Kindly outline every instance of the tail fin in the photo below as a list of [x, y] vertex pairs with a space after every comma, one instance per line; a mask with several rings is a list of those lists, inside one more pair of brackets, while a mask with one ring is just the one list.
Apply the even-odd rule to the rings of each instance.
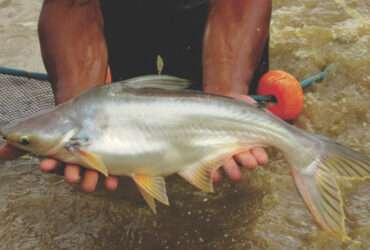
[[345, 215], [343, 207], [343, 201], [341, 192], [338, 186], [337, 179], [342, 178], [350, 180], [363, 180], [370, 179], [370, 159], [362, 154], [340, 145], [326, 138], [320, 138], [324, 146], [319, 156], [308, 166], [299, 169], [293, 168], [292, 172], [296, 185], [308, 208], [312, 214], [315, 220], [322, 228], [343, 241], [350, 240], [345, 227]]

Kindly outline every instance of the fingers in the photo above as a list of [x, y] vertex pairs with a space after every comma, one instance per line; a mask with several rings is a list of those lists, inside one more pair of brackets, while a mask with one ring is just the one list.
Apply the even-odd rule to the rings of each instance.
[[[241, 173], [238, 165], [233, 158], [225, 160], [225, 161], [223, 165], [223, 168], [228, 177], [233, 181], [237, 181], [240, 180], [241, 176]], [[217, 183], [218, 182], [220, 182], [223, 178], [220, 168], [212, 172], [212, 180]]]
[[266, 165], [268, 162], [269, 161], [267, 152], [262, 148], [255, 148], [251, 150], [252, 155], [254, 156], [257, 161], [258, 164], [261, 165]]
[[252, 97], [245, 95], [238, 94], [234, 94], [230, 97], [232, 97], [239, 100], [244, 101], [250, 104], [257, 104], [256, 99], [255, 101]]
[[263, 148], [255, 148], [249, 151], [245, 152], [244, 152], [234, 156], [234, 157], [239, 164], [249, 169], [254, 169], [259, 165], [264, 165], [268, 163], [268, 156], [266, 152]]
[[111, 191], [115, 191], [117, 189], [118, 185], [118, 177], [114, 176], [110, 176], [106, 177], [104, 184], [106, 190]]
[[40, 167], [41, 171], [46, 172], [46, 173], [55, 171], [59, 164], [56, 160], [52, 159], [45, 159], [40, 162]]
[[213, 182], [217, 183], [221, 181], [222, 179], [222, 175], [220, 170], [218, 169], [217, 169], [213, 171], [211, 175], [212, 177]]
[[79, 183], [80, 179], [80, 167], [77, 165], [66, 165], [64, 172], [64, 177], [65, 181], [71, 184], [74, 184]]
[[85, 192], [94, 192], [96, 188], [98, 181], [99, 176], [98, 172], [91, 170], [86, 170], [81, 184], [81, 189]]
[[[225, 161], [223, 168], [225, 172], [232, 181], [237, 181], [241, 179], [241, 174], [239, 166], [242, 166], [248, 169], [254, 170], [258, 165], [263, 165], [267, 164], [268, 160], [268, 156], [266, 152], [263, 148], [253, 148], [255, 149], [235, 155], [234, 157]], [[219, 181], [223, 178], [219, 170], [212, 172], [212, 177], [215, 182]]]
[[[86, 170], [83, 179], [81, 186], [81, 189], [85, 192], [93, 192], [97, 189], [96, 188], [98, 182], [99, 176], [98, 172], [91, 170]], [[117, 189], [119, 181], [118, 182], [118, 177], [114, 176], [109, 176], [105, 178], [104, 185], [107, 191], [114, 191]]]
[[[87, 192], [94, 192], [98, 183], [99, 175], [96, 171], [90, 170], [86, 170], [84, 174], [81, 186], [82, 191]], [[66, 182], [72, 184], [76, 184], [80, 182], [81, 178], [81, 166], [69, 164], [65, 166], [64, 173], [64, 178]], [[50, 173], [56, 171], [58, 167], [61, 167], [61, 163], [56, 160], [52, 159], [46, 159], [41, 161], [40, 165], [40, 169], [44, 172]], [[108, 176], [105, 180], [104, 185], [107, 191], [114, 191], [117, 189], [119, 181], [118, 182], [118, 177], [114, 176]]]
[[232, 181], [236, 181], [240, 180], [241, 176], [240, 170], [238, 165], [233, 158], [232, 158], [225, 161], [224, 164], [223, 168], [225, 172], [229, 177]]
[[25, 154], [25, 152], [17, 149], [10, 145], [11, 144], [6, 143], [0, 147], [0, 158], [4, 160], [12, 160], [17, 158]]
[[238, 163], [244, 167], [252, 170], [256, 168], [258, 164], [256, 159], [253, 154], [249, 151], [235, 155], [234, 157]]

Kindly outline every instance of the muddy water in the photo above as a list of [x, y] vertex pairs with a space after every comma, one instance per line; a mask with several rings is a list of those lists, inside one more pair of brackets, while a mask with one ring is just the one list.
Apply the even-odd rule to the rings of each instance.
[[35, 71], [44, 71], [40, 55], [38, 41], [36, 34], [37, 30], [37, 19], [39, 14], [39, 10], [41, 6], [41, 1], [33, 0], [0, 0], [0, 66], [22, 68]]
[[[101, 190], [93, 194], [83, 194], [75, 187], [65, 184], [59, 176], [41, 174], [36, 167], [36, 162], [24, 161], [2, 163], [0, 174], [0, 249], [370, 249], [370, 183], [343, 183], [342, 190], [345, 195], [345, 204], [348, 216], [347, 224], [350, 236], [359, 242], [343, 244], [330, 237], [316, 226], [297, 193], [291, 179], [287, 164], [278, 152], [271, 151], [273, 160], [268, 167], [252, 173], [246, 173], [244, 180], [237, 184], [224, 183], [218, 186], [215, 194], [202, 194], [177, 177], [169, 178], [168, 188], [171, 204], [170, 208], [160, 206], [158, 215], [151, 214], [139, 196], [132, 183], [126, 179], [122, 180], [120, 190], [110, 195]], [[370, 2], [366, 0], [330, 0], [326, 1], [310, 0], [295, 1], [291, 0], [275, 0], [271, 33], [271, 54], [272, 68], [289, 71], [301, 79], [329, 64], [334, 64], [334, 68], [326, 80], [306, 91], [305, 111], [295, 124], [305, 129], [330, 136], [345, 144], [370, 155], [370, 18]], [[36, 20], [40, 5], [39, 1], [19, 0], [0, 0], [0, 64], [34, 70], [42, 69], [36, 37]]]

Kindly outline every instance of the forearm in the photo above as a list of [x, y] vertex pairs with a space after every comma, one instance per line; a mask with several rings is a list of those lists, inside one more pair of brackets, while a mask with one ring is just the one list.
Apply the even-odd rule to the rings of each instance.
[[259, 61], [268, 37], [270, 19], [271, 15], [271, 0], [214, 0], [211, 7], [205, 33], [203, 49], [203, 87], [206, 92], [225, 95], [232, 94], [248, 94], [248, 85], [253, 77], [256, 66]]
[[85, 90], [93, 86], [104, 83], [107, 69], [107, 50], [104, 37], [103, 28], [103, 21], [98, 0], [81, 1], [61, 0], [45, 0], [42, 9], [39, 21], [39, 35], [42, 54], [45, 66], [52, 84], [57, 104], [65, 101], [79, 94]]

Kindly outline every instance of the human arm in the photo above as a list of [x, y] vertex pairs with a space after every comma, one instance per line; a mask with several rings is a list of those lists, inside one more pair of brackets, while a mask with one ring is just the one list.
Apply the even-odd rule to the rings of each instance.
[[[41, 49], [43, 60], [52, 84], [55, 95], [56, 104], [62, 103], [80, 94], [84, 91], [105, 82], [107, 72], [108, 58], [103, 29], [103, 20], [98, 0], [81, 1], [53, 0], [45, 0], [42, 9], [39, 21], [39, 34]], [[91, 170], [86, 170], [82, 179], [81, 186], [82, 190], [86, 192], [90, 192], [94, 191], [98, 180], [98, 173]], [[70, 183], [76, 183], [80, 181], [81, 170], [79, 166], [68, 164], [65, 167], [65, 180]], [[40, 167], [42, 171], [49, 172], [63, 164], [52, 159], [46, 159], [41, 162]], [[105, 185], [108, 190], [115, 190], [118, 184], [118, 179], [115, 177], [107, 177], [105, 180]]]
[[[271, 15], [271, 0], [213, 0], [211, 5], [204, 37], [203, 52], [203, 87], [205, 92], [234, 97], [248, 94], [249, 84], [253, 77], [257, 66], [268, 38], [269, 26]], [[238, 165], [250, 168], [255, 168], [257, 164], [266, 164], [268, 160], [266, 152], [260, 148], [255, 148], [247, 152], [236, 155], [232, 158], [225, 161], [224, 165], [224, 169], [227, 174], [232, 180], [236, 180], [240, 179], [240, 171]], [[213, 179], [220, 180], [220, 174], [216, 171]]]

